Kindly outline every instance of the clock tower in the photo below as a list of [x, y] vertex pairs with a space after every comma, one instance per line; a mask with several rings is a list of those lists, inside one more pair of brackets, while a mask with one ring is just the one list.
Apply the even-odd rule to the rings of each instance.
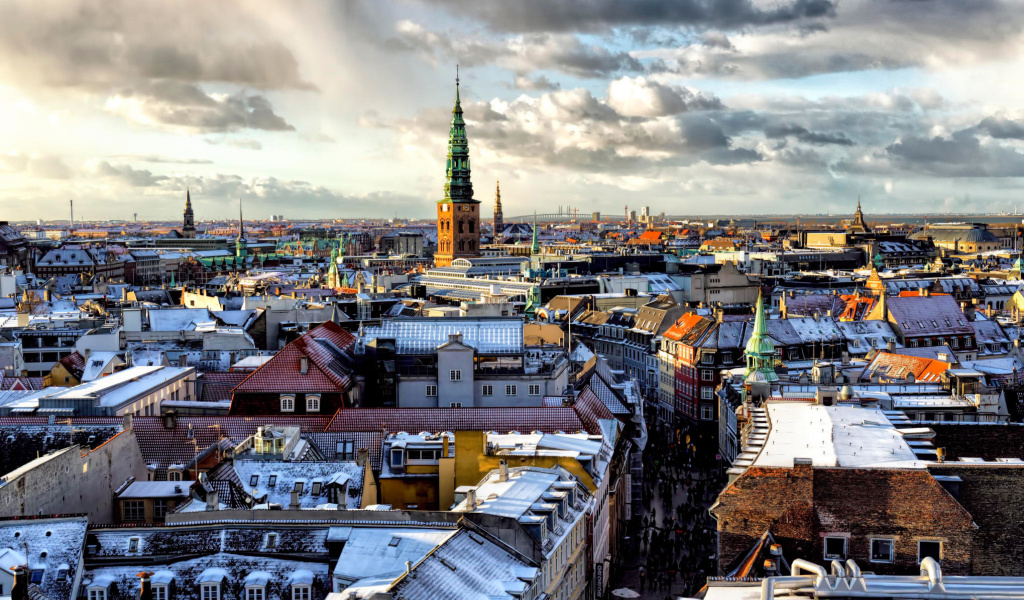
[[468, 144], [459, 93], [459, 79], [457, 75], [456, 80], [456, 95], [449, 135], [444, 196], [437, 204], [437, 223], [438, 243], [435, 259], [435, 266], [449, 266], [457, 258], [479, 257], [480, 235], [480, 202], [473, 198], [473, 191], [470, 175], [470, 164]]

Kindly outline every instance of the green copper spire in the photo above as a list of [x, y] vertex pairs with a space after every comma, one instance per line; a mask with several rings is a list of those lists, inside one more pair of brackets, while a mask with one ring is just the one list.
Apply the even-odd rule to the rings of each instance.
[[473, 201], [473, 191], [470, 175], [471, 174], [468, 143], [459, 92], [459, 78], [457, 74], [456, 81], [456, 96], [450, 130], [447, 159], [446, 178], [443, 201], [462, 202]]
[[533, 221], [532, 239], [531, 254], [539, 254], [540, 250], [538, 239], [536, 212], [535, 213]]
[[754, 329], [744, 351], [747, 365], [744, 375], [744, 380], [748, 382], [772, 382], [777, 381], [778, 377], [774, 370], [775, 352], [775, 347], [766, 329], [766, 319], [764, 303], [762, 295], [760, 291], [756, 307]]

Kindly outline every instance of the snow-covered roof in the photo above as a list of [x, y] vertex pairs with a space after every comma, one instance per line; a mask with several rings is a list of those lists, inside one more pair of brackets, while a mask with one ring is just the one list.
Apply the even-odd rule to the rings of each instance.
[[882, 410], [873, 408], [841, 406], [826, 406], [802, 402], [767, 402], [766, 407], [770, 428], [763, 447], [753, 464], [762, 467], [793, 467], [795, 459], [809, 459], [815, 467], [895, 468], [923, 468], [925, 463], [919, 460], [902, 435], [888, 419]]
[[451, 334], [462, 334], [462, 344], [475, 348], [478, 352], [490, 354], [507, 354], [522, 353], [524, 346], [522, 320], [517, 318], [397, 318], [382, 322], [380, 325], [366, 327], [362, 336], [365, 341], [381, 338], [396, 340], [396, 350], [400, 353], [431, 353], [439, 346], [448, 342]]
[[369, 577], [385, 577], [396, 578], [404, 572], [406, 561], [419, 562], [425, 555], [454, 534], [456, 529], [425, 529], [409, 527], [335, 527], [335, 536], [345, 534], [345, 544], [333, 573], [334, 577], [350, 583]]
[[187, 497], [190, 493], [189, 486], [182, 482], [160, 481], [135, 481], [122, 491], [116, 494], [117, 499], [142, 498], [158, 498]]

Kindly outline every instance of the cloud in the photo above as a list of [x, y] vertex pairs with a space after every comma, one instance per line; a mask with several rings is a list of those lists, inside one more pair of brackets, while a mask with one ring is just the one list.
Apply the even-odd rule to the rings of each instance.
[[628, 52], [610, 50], [601, 44], [585, 43], [576, 35], [555, 33], [535, 33], [497, 38], [465, 35], [461, 31], [457, 36], [429, 30], [422, 25], [408, 20], [396, 22], [394, 34], [384, 45], [394, 51], [415, 53], [435, 64], [442, 59], [455, 61], [465, 66], [494, 64], [522, 75], [535, 70], [553, 70], [579, 77], [596, 78], [622, 72], [646, 72], [646, 66]]
[[532, 78], [526, 75], [516, 75], [512, 87], [523, 90], [534, 90], [547, 91], [560, 89], [560, 84], [552, 81], [546, 76], [542, 75]]
[[168, 180], [168, 176], [154, 175], [151, 171], [136, 169], [126, 164], [113, 164], [104, 160], [94, 159], [86, 162], [82, 171], [89, 176], [100, 178], [111, 178], [133, 187], [148, 187], [157, 186]]
[[247, 138], [205, 138], [206, 143], [213, 145], [224, 145], [232, 148], [254, 150], [260, 150], [264, 147], [258, 140]]
[[272, 131], [290, 131], [295, 129], [275, 112], [269, 101], [262, 95], [251, 95], [241, 92], [232, 95], [208, 94], [195, 84], [170, 81], [161, 81], [124, 90], [107, 99], [106, 106], [108, 111], [141, 123], [175, 129], [182, 129], [199, 132], [225, 132], [249, 129]]
[[35, 177], [46, 179], [70, 179], [73, 175], [73, 171], [65, 165], [61, 158], [55, 156], [35, 153], [28, 154], [17, 152], [13, 152], [5, 155], [0, 155], [0, 172], [13, 173], [23, 173]]
[[608, 104], [620, 114], [627, 116], [653, 117], [670, 115], [693, 110], [720, 109], [724, 107], [718, 98], [691, 91], [677, 86], [669, 86], [641, 76], [636, 78], [624, 77], [611, 82], [608, 91]]
[[189, 165], [212, 164], [213, 160], [194, 158], [183, 158], [169, 157], [157, 155], [121, 155], [116, 158], [127, 158], [150, 163], [184, 164]]
[[841, 133], [835, 134], [816, 132], [812, 132], [801, 126], [792, 124], [780, 124], [767, 126], [764, 131], [767, 138], [778, 138], [793, 137], [803, 142], [815, 145], [830, 145], [851, 146], [855, 143], [845, 135]]
[[1024, 122], [1014, 120], [1002, 115], [995, 115], [997, 116], [986, 117], [978, 124], [977, 128], [992, 137], [998, 139], [1011, 139], [1024, 140]]
[[302, 76], [293, 52], [278, 40], [261, 16], [258, 4], [233, 0], [206, 2], [199, 0], [169, 3], [146, 0], [108, 0], [98, 3], [85, 0], [11, 0], [4, 3], [4, 16], [0, 24], [0, 76], [6, 83], [34, 87], [70, 87], [104, 91], [147, 81], [221, 82], [262, 89], [314, 89]]
[[544, 31], [597, 31], [629, 25], [662, 26], [686, 26], [728, 28], [739, 28], [750, 25], [764, 25], [835, 16], [836, 4], [830, 0], [791, 0], [777, 3], [769, 9], [760, 8], [751, 0], [634, 0], [626, 2], [618, 0], [563, 0], [556, 2], [537, 0], [522, 0], [515, 2], [500, 0], [430, 0], [458, 15], [477, 17], [495, 31], [529, 32]]

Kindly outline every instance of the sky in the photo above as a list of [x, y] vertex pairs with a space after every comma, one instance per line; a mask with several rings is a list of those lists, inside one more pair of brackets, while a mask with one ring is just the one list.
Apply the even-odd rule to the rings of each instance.
[[76, 219], [178, 220], [189, 188], [198, 220], [232, 217], [241, 197], [248, 218], [430, 218], [443, 194], [445, 153], [458, 63], [476, 195], [489, 217], [499, 179], [506, 218], [570, 207], [616, 215], [645, 206], [666, 215], [851, 213], [860, 197], [866, 214], [1012, 211], [1024, 198], [1024, 85], [1024, 3], [1020, 0], [508, 0], [103, 0], [3, 0], [0, 43], [0, 219], [67, 219], [68, 199], [74, 199]]

